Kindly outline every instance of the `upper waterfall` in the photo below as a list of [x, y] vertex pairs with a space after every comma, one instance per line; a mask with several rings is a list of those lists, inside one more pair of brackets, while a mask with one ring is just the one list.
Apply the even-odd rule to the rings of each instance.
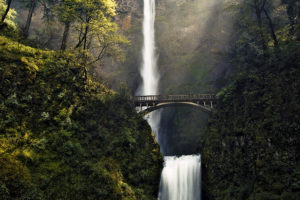
[[[144, 43], [142, 52], [143, 54], [143, 61], [140, 73], [142, 78], [143, 82], [138, 91], [138, 95], [154, 95], [158, 94], [159, 87], [159, 82], [160, 76], [157, 67], [157, 59], [155, 43], [155, 0], [144, 0], [144, 10], [143, 29]], [[147, 119], [159, 143], [159, 135], [158, 135], [161, 113], [160, 115], [160, 111], [156, 111], [147, 116]]]
[[143, 61], [142, 65], [141, 72], [140, 71], [143, 81], [142, 85], [140, 88], [138, 92], [141, 95], [154, 95], [158, 94], [158, 90], [159, 80], [160, 77], [157, 68], [157, 58], [155, 50], [155, 26], [154, 28], [155, 22], [155, 0], [144, 0], [144, 9], [143, 32], [144, 39], [143, 52]]

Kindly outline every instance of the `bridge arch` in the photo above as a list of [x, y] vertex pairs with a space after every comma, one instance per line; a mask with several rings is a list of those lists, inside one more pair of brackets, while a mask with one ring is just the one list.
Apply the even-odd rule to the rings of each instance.
[[148, 114], [153, 111], [158, 110], [162, 108], [171, 107], [195, 107], [200, 109], [205, 112], [211, 112], [211, 108], [207, 106], [203, 106], [196, 103], [190, 102], [168, 102], [164, 103], [160, 103], [154, 106], [149, 107], [139, 112], [144, 115]]
[[[155, 110], [162, 109], [160, 108], [170, 107], [187, 106], [199, 108], [204, 111], [206, 112], [210, 112], [213, 108], [213, 106], [216, 101], [216, 96], [213, 94], [191, 94], [189, 95], [160, 95], [142, 96], [138, 96], [134, 97], [134, 102], [136, 107], [140, 107], [140, 112], [144, 115], [145, 115]], [[146, 109], [142, 110], [143, 107], [146, 107]]]

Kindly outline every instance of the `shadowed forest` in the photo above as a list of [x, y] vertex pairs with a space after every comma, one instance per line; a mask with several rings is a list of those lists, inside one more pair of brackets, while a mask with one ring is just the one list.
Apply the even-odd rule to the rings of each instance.
[[136, 111], [132, 98], [136, 93], [142, 80], [140, 73], [143, 43], [143, 0], [0, 0], [0, 200], [27, 199], [33, 200], [74, 199], [140, 200], [157, 199], [163, 160], [162, 155], [177, 155], [202, 154], [202, 200], [297, 200], [300, 195], [300, 161], [299, 157], [300, 131], [300, 0], [156, 0], [155, 38], [156, 42], [156, 57], [160, 75], [159, 94], [189, 94], [212, 93], [217, 94], [217, 105], [210, 114], [188, 107], [164, 108], [162, 112], [159, 139], [155, 137], [143, 116]]

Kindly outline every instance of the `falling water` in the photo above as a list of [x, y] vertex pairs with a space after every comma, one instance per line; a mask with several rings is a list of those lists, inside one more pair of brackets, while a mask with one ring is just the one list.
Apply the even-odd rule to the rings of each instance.
[[183, 156], [179, 157], [169, 156], [164, 157], [165, 165], [161, 176], [160, 191], [158, 199], [161, 200], [201, 200], [201, 160], [200, 155], [191, 155], [189, 156]]
[[[162, 173], [160, 186], [159, 199], [162, 200], [200, 200], [201, 192], [200, 184], [201, 176], [201, 167], [200, 156], [192, 155], [193, 156], [171, 157], [165, 157], [165, 165]], [[144, 10], [143, 33], [144, 38], [143, 55], [143, 62], [141, 70], [141, 74], [143, 82], [137, 93], [139, 95], [158, 95], [158, 89], [160, 76], [157, 67], [157, 58], [155, 50], [155, 29], [154, 25], [155, 21], [155, 0], [144, 0]], [[159, 131], [160, 119], [161, 115], [160, 110], [150, 113], [147, 119], [160, 144]], [[164, 151], [161, 147], [161, 151], [164, 155]]]
[[157, 68], [155, 48], [155, 30], [154, 26], [155, 18], [155, 0], [144, 0], [144, 10], [143, 33], [144, 37], [143, 58], [143, 64], [141, 72], [141, 75], [143, 79], [142, 92], [145, 95], [154, 95], [158, 93], [159, 77], [160, 79], [159, 74]]
[[[144, 0], [144, 9], [143, 32], [144, 39], [143, 54], [143, 62], [141, 72], [140, 71], [143, 81], [143, 83], [138, 92], [139, 95], [158, 95], [158, 88], [160, 76], [157, 67], [157, 58], [155, 50], [155, 26], [154, 28], [155, 22], [155, 0]], [[158, 133], [159, 129], [160, 118], [161, 114], [160, 111], [156, 111], [148, 115], [147, 119], [152, 129], [155, 134], [158, 141], [159, 141]]]

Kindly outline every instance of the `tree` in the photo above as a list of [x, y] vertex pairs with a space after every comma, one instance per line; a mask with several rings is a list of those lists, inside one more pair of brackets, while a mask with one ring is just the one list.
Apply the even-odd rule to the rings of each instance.
[[94, 58], [91, 62], [92, 64], [101, 60], [106, 56], [111, 56], [119, 60], [124, 60], [124, 54], [120, 47], [121, 44], [128, 44], [129, 42], [126, 38], [118, 33], [118, 28], [117, 24], [113, 22], [113, 18], [116, 14], [116, 3], [112, 0], [77, 0], [73, 1], [69, 0], [63, 0], [56, 8], [59, 20], [64, 24], [64, 31], [61, 46], [61, 50], [65, 50], [67, 47], [67, 42], [71, 32], [77, 40], [76, 44], [74, 48], [88, 51], [92, 54]]
[[298, 0], [282, 0], [282, 4], [286, 5], [287, 7], [286, 11], [288, 16], [289, 21], [290, 29], [289, 29], [291, 37], [296, 35], [296, 39], [300, 40], [300, 35], [299, 26], [300, 20], [299, 22], [300, 14], [300, 1]]
[[59, 3], [59, 0], [39, 0], [39, 2], [43, 8], [44, 16], [43, 15], [44, 20], [49, 21], [54, 19], [55, 18], [55, 14], [54, 11], [55, 11], [54, 7]]
[[79, 27], [77, 27], [79, 32], [78, 42], [76, 46], [76, 48], [82, 47], [83, 49], [87, 49], [88, 47], [88, 43], [89, 37], [91, 41], [91, 39], [95, 33], [95, 31], [99, 31], [104, 32], [99, 29], [106, 28], [112, 26], [112, 18], [116, 13], [115, 14], [116, 5], [114, 1], [110, 0], [93, 0], [95, 1], [87, 0], [82, 0], [84, 1], [80, 1], [79, 5], [81, 9], [79, 10], [78, 11], [78, 17]]
[[3, 18], [2, 16], [3, 21], [0, 22], [0, 30], [7, 26], [15, 30], [16, 30], [17, 27], [14, 21], [15, 18], [17, 13], [16, 12], [15, 10], [10, 8], [10, 5], [6, 5], [4, 0], [0, 0], [0, 13], [4, 13]]
[[24, 37], [28, 37], [29, 29], [30, 27], [33, 14], [37, 5], [38, 0], [31, 0], [30, 3], [28, 15], [27, 19], [26, 24], [23, 31], [24, 35]]
[[[296, 30], [294, 21], [298, 19], [295, 15], [299, 14], [295, 11], [300, 9], [295, 2], [300, 0], [285, 0], [281, 1], [261, 0], [248, 0], [242, 1], [232, 0], [228, 0], [227, 5], [225, 10], [229, 13], [233, 15], [234, 19], [235, 27], [237, 30], [234, 36], [239, 45], [238, 46], [240, 52], [246, 52], [245, 57], [251, 50], [253, 54], [261, 55], [265, 55], [267, 51], [274, 48], [277, 49], [280, 43], [292, 39], [295, 35], [294, 30]], [[284, 13], [286, 12], [290, 13], [289, 17]], [[293, 7], [291, 12], [289, 11], [289, 7]], [[290, 28], [290, 37], [287, 32]]]
[[264, 13], [267, 18], [269, 25], [271, 33], [272, 39], [273, 37], [275, 47], [278, 47], [278, 42], [277, 37], [275, 33], [274, 26], [272, 20], [267, 11], [266, 8], [263, 8]]
[[101, 61], [105, 56], [111, 56], [119, 60], [124, 60], [124, 55], [120, 47], [121, 44], [128, 44], [129, 42], [126, 38], [118, 33], [118, 28], [117, 24], [113, 22], [113, 18], [116, 14], [116, 5], [115, 1], [111, 0], [97, 0], [93, 1], [89, 0], [85, 0], [80, 2], [80, 9], [78, 13], [78, 24], [74, 27], [78, 32], [78, 40], [77, 44], [74, 48], [81, 48], [85, 50], [89, 50], [92, 54], [94, 58], [93, 62]]
[[11, 5], [11, 4], [13, 0], [8, 0], [7, 5], [7, 7], [1, 19], [1, 24], [5, 22], [4, 21], [7, 16], [7, 15], [9, 12]]
[[65, 50], [67, 47], [67, 42], [69, 37], [71, 25], [72, 22], [75, 21], [76, 17], [76, 12], [79, 8], [78, 5], [78, 1], [66, 0], [62, 0], [57, 7], [54, 8], [58, 10], [57, 11], [59, 20], [64, 24], [64, 31], [62, 40], [61, 45], [61, 50]]
[[264, 32], [263, 28], [262, 13], [265, 8], [265, 5], [267, 0], [254, 0], [254, 4], [250, 5], [254, 8], [256, 16], [256, 18], [258, 25], [258, 30], [260, 37], [259, 42], [261, 45], [263, 50], [265, 51], [267, 47], [266, 45], [266, 41]]

